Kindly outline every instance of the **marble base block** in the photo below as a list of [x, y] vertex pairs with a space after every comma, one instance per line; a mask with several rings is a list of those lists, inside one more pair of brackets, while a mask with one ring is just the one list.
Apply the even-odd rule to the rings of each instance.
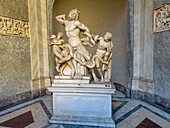
[[89, 84], [90, 82], [91, 77], [89, 76], [83, 76], [82, 79], [70, 79], [70, 76], [55, 76], [54, 83], [57, 84]]
[[83, 125], [97, 126], [108, 127], [115, 127], [115, 124], [112, 118], [112, 94], [114, 94], [115, 90], [114, 86], [112, 84], [112, 88], [104, 87], [106, 88], [99, 88], [101, 85], [95, 88], [96, 87], [91, 88], [79, 87], [70, 87], [69, 85], [66, 87], [62, 87], [60, 84], [60, 87], [56, 86], [49, 87], [48, 90], [53, 93], [53, 115], [49, 122], [52, 123], [70, 124]]

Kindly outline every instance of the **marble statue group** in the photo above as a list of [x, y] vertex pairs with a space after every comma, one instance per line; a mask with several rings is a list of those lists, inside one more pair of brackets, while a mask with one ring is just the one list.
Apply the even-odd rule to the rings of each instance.
[[[53, 115], [49, 121], [51, 123], [58, 123], [84, 125], [96, 126], [111, 127], [115, 128], [115, 124], [112, 115], [112, 94], [114, 94], [116, 90], [113, 83], [111, 81], [111, 68], [112, 56], [113, 44], [111, 40], [113, 35], [108, 31], [103, 37], [91, 33], [88, 27], [78, 20], [80, 13], [78, 9], [74, 9], [69, 12], [67, 19], [65, 15], [56, 16], [56, 20], [65, 27], [65, 30], [68, 41], [64, 38], [64, 33], [60, 32], [56, 35], [52, 35], [50, 45], [52, 46], [52, 50], [54, 54], [56, 64], [55, 67], [58, 73], [54, 79], [51, 87], [48, 87], [48, 90], [53, 93]], [[90, 53], [86, 46], [94, 48], [94, 55]], [[98, 79], [96, 74], [97, 70], [101, 79]], [[90, 72], [94, 80], [90, 84], [91, 78]], [[96, 73], [93, 69], [97, 68]]]
[[[113, 44], [111, 40], [112, 36], [111, 32], [106, 32], [106, 33], [103, 38], [98, 35], [95, 35], [91, 34], [89, 28], [77, 19], [79, 19], [79, 16], [80, 12], [78, 9], [74, 9], [69, 12], [68, 17], [67, 19], [65, 15], [65, 14], [57, 16], [56, 15], [56, 20], [65, 27], [66, 37], [67, 35], [68, 41], [68, 42], [63, 39], [64, 34], [60, 32], [56, 35], [52, 35], [51, 37], [51, 41], [50, 45], [52, 45], [53, 52], [55, 56], [56, 66], [56, 70], [60, 73], [58, 74], [62, 76], [69, 75], [71, 79], [82, 79], [84, 74], [85, 76], [86, 74], [86, 68], [90, 69], [94, 80], [96, 83], [98, 80], [94, 71], [95, 66], [101, 77], [101, 81], [103, 82], [110, 81], [111, 77], [111, 70], [112, 54]], [[86, 46], [95, 47], [96, 45], [97, 43], [97, 49], [95, 55], [92, 56], [86, 48]], [[99, 64], [102, 63], [102, 65]], [[104, 74], [102, 72], [103, 70]]]

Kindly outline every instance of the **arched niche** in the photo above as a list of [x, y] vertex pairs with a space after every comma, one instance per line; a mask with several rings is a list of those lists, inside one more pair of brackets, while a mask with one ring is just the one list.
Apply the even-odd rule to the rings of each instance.
[[[114, 82], [123, 85], [126, 89], [127, 87], [127, 43], [128, 39], [127, 30], [127, 1], [125, 0], [68, 0], [51, 0], [48, 7], [51, 12], [49, 12], [49, 30], [49, 34], [56, 34], [61, 31], [65, 33], [64, 28], [64, 27], [55, 20], [55, 16], [62, 14], [66, 14], [67, 17], [68, 13], [71, 9], [77, 8], [81, 11], [79, 20], [87, 26], [88, 26], [92, 34], [99, 34], [100, 36], [104, 36], [105, 32], [110, 32], [114, 35], [113, 36], [112, 40], [114, 44], [113, 54], [112, 65], [112, 82]], [[54, 57], [50, 49], [50, 55], [51, 61], [50, 65], [51, 77], [53, 78], [56, 73], [55, 70], [55, 66]], [[92, 48], [88, 48], [93, 55], [96, 52]], [[64, 39], [67, 40], [67, 38]]]
[[[70, 9], [77, 7], [81, 12], [80, 20], [90, 28], [92, 34], [98, 34], [103, 36], [104, 32], [109, 31], [113, 33], [113, 40], [114, 44], [112, 69], [112, 81], [118, 83], [117, 88], [122, 91], [126, 93], [128, 97], [132, 96], [137, 98], [140, 97], [138, 91], [146, 92], [152, 95], [154, 94], [153, 73], [153, 34], [152, 30], [153, 4], [153, 0], [148, 1], [146, 0], [94, 0], [68, 0], [70, 1], [62, 0], [43, 0], [29, 0], [28, 4], [29, 6], [30, 37], [31, 68], [32, 72], [31, 73], [32, 78], [31, 83], [32, 89], [42, 88], [46, 87], [50, 85], [50, 80], [49, 75], [53, 81], [55, 73], [54, 57], [52, 52], [48, 45], [50, 41], [50, 37], [53, 33], [55, 34], [60, 31], [64, 31], [64, 28], [60, 24], [55, 21], [55, 16], [61, 14], [68, 13]], [[55, 24], [59, 24], [57, 28]], [[119, 87], [119, 84], [124, 85]]]

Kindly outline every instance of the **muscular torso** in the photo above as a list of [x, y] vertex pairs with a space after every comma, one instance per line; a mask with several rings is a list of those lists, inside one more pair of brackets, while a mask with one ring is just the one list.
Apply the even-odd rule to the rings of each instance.
[[76, 47], [80, 45], [81, 44], [80, 35], [80, 30], [75, 24], [76, 21], [67, 21], [69, 20], [65, 21], [65, 28], [69, 43], [71, 43], [69, 44], [73, 46], [71, 47]]

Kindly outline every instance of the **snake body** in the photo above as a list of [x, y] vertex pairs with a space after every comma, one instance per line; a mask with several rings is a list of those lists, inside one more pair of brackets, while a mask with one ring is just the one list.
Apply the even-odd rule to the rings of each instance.
[[77, 62], [83, 66], [85, 66], [89, 68], [90, 68], [90, 69], [95, 67], [95, 59], [98, 58], [102, 63], [107, 64], [107, 62], [106, 61], [102, 61], [104, 60], [98, 55], [94, 55], [91, 60], [92, 63], [89, 63], [89, 61], [87, 62], [82, 62], [82, 61], [78, 59], [76, 54], [74, 54], [74, 58]]

